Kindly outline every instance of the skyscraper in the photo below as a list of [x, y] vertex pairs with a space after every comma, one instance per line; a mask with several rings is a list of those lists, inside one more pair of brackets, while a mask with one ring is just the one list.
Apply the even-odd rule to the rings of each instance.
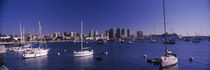
[[117, 38], [121, 38], [121, 29], [119, 28], [117, 28], [116, 32], [116, 36]]
[[114, 27], [110, 29], [109, 32], [109, 37], [112, 41], [115, 37], [115, 31], [114, 33], [115, 29]]
[[121, 35], [125, 35], [125, 29], [123, 27], [121, 30]]
[[98, 33], [95, 29], [94, 31], [94, 37], [97, 37], [98, 35]]
[[127, 37], [130, 37], [130, 29], [127, 29]]
[[137, 31], [137, 36], [138, 38], [142, 38], [143, 36], [143, 31]]
[[108, 36], [109, 34], [109, 33], [106, 29], [105, 36]]
[[125, 38], [126, 37], [125, 33], [125, 29], [123, 27], [121, 30], [121, 38]]
[[89, 35], [89, 37], [93, 37], [94, 35], [94, 30], [90, 30]]

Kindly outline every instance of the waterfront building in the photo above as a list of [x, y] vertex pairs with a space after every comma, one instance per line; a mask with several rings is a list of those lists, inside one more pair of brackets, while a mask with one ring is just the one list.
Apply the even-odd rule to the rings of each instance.
[[70, 37], [76, 37], [76, 33], [74, 32], [70, 32]]
[[121, 30], [121, 35], [125, 35], [125, 29], [123, 27]]
[[66, 32], [64, 32], [64, 36], [66, 37], [70, 37], [70, 33]]
[[103, 34], [102, 31], [99, 35], [99, 37], [103, 37]]
[[53, 37], [55, 39], [59, 36], [59, 32], [54, 32]]
[[127, 29], [127, 37], [130, 37], [130, 29]]
[[137, 33], [137, 39], [143, 39], [143, 31], [137, 31], [136, 35]]
[[94, 37], [97, 37], [98, 35], [98, 33], [95, 29], [94, 31]]
[[126, 34], [124, 33], [126, 33], [124, 28], [122, 28], [121, 31], [121, 38], [124, 38], [122, 39], [126, 38]]
[[89, 37], [94, 37], [94, 30], [90, 30], [89, 35]]
[[109, 34], [107, 30], [106, 29], [105, 36], [109, 36]]
[[114, 40], [115, 38], [115, 28], [114, 27], [110, 29], [109, 32], [109, 36], [110, 40]]
[[121, 38], [121, 29], [119, 28], [117, 28], [116, 32], [116, 36], [118, 39]]

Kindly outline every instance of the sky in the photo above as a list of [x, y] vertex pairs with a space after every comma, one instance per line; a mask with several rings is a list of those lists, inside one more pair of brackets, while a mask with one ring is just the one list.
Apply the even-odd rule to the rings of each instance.
[[[163, 33], [163, 17], [162, 0], [0, 0], [0, 33], [7, 34], [19, 34], [19, 24], [22, 24], [22, 27], [24, 27], [26, 32], [27, 33], [35, 31], [34, 33], [38, 32], [38, 21], [40, 21], [43, 29], [43, 33], [64, 32], [80, 32], [80, 21], [82, 20], [84, 23], [84, 32], [87, 33], [92, 29], [103, 33], [107, 30], [113, 27], [118, 28], [123, 28], [127, 29], [127, 28], [131, 29], [131, 34], [135, 34], [137, 30], [142, 30], [145, 35], [152, 34], [159, 34]], [[210, 35], [210, 5], [210, 0], [165, 0], [166, 10], [166, 18], [167, 32], [170, 33], [175, 32], [181, 35], [196, 35], [196, 33], [199, 35]]]

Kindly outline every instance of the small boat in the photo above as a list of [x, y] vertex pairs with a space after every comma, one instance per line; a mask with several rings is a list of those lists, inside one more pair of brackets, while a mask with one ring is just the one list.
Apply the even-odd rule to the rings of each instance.
[[177, 58], [176, 54], [174, 54], [167, 52], [169, 53], [167, 53], [164, 55], [160, 57], [161, 61], [161, 65], [162, 67], [166, 67], [170, 66], [175, 65], [178, 63], [178, 56]]
[[192, 57], [190, 57], [189, 60], [191, 62], [195, 59]]
[[149, 42], [152, 43], [156, 43], [158, 41], [154, 39], [150, 39]]
[[134, 44], [136, 42], [132, 41], [127, 42], [130, 44]]
[[104, 59], [100, 56], [99, 56], [95, 58], [100, 61]]
[[146, 56], [148, 55], [144, 54], [144, 58], [148, 57]]
[[173, 44], [177, 43], [173, 40], [169, 40], [171, 41], [166, 41], [162, 43], [164, 44]]
[[[165, 54], [163, 56], [160, 56], [160, 59], [161, 59], [161, 65], [160, 65], [161, 67], [169, 67], [169, 66], [172, 66], [178, 64], [178, 57], [176, 56], [177, 55], [172, 53], [172, 51], [168, 51], [168, 49], [167, 49], [167, 43], [168, 43], [167, 39], [166, 39], [166, 36], [164, 36], [164, 40], [166, 42], [166, 44], [164, 45], [165, 46]], [[163, 0], [163, 15], [164, 15], [164, 32], [166, 34], [166, 22], [165, 22], [165, 0]], [[171, 43], [171, 44], [175, 44], [175, 40], [172, 40], [172, 42], [169, 42], [169, 45]], [[174, 42], [173, 42], [174, 41]]]
[[98, 39], [98, 44], [104, 44], [104, 40], [102, 39]]
[[86, 56], [93, 55], [93, 50], [88, 48], [83, 48], [83, 35], [82, 37], [83, 33], [83, 22], [81, 20], [81, 36], [80, 34], [81, 40], [81, 47], [80, 45], [81, 50], [79, 51], [74, 50], [74, 56]]
[[90, 49], [86, 50], [84, 49], [80, 51], [74, 51], [74, 56], [86, 56], [93, 55], [93, 50], [88, 50]]
[[193, 43], [200, 43], [200, 39], [201, 41], [200, 37], [199, 39], [196, 32], [196, 36], [195, 39], [192, 40]]
[[148, 59], [147, 62], [150, 63], [154, 63], [152, 64], [157, 65], [161, 63], [161, 59], [157, 58], [155, 59]]
[[124, 43], [125, 43], [125, 40], [122, 40], [119, 42]]
[[191, 39], [185, 38], [184, 37], [184, 41], [189, 42], [190, 40]]
[[99, 53], [102, 54], [108, 55], [108, 52], [107, 51], [103, 51]]
[[192, 40], [193, 43], [200, 43], [200, 40], [196, 39]]

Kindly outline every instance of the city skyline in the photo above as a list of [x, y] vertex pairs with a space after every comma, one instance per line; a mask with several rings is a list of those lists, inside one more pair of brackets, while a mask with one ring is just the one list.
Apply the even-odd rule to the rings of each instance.
[[[45, 33], [62, 32], [60, 33], [67, 32], [80, 32], [80, 20], [84, 21], [84, 31], [87, 35], [90, 30], [96, 30], [100, 33], [101, 32], [105, 33], [105, 31], [115, 26], [115, 29], [120, 28], [131, 29], [131, 34], [135, 34], [139, 30], [143, 31], [145, 35], [154, 34], [159, 34], [163, 33], [163, 25], [162, 0], [130, 0], [132, 1], [126, 0], [119, 1], [117, 0], [103, 0], [99, 1], [95, 0], [90, 1], [78, 0], [71, 0], [69, 1], [65, 0], [61, 1], [57, 0], [54, 0], [49, 3], [45, 3], [48, 1], [34, 0], [29, 1], [25, 0], [15, 1], [7, 0], [1, 0], [0, 22], [0, 33], [7, 33], [11, 34], [15, 31], [16, 35], [19, 31], [19, 24], [21, 23], [26, 30], [26, 32], [33, 32], [33, 28], [37, 34], [38, 28], [38, 21], [40, 21], [43, 28], [43, 32]], [[210, 32], [208, 32], [210, 24], [208, 19], [210, 15], [209, 13], [210, 1], [206, 0], [169, 0], [171, 1], [166, 0], [166, 15], [167, 31], [168, 33], [175, 32], [182, 35], [196, 35], [197, 32], [200, 35], [210, 35]]]

